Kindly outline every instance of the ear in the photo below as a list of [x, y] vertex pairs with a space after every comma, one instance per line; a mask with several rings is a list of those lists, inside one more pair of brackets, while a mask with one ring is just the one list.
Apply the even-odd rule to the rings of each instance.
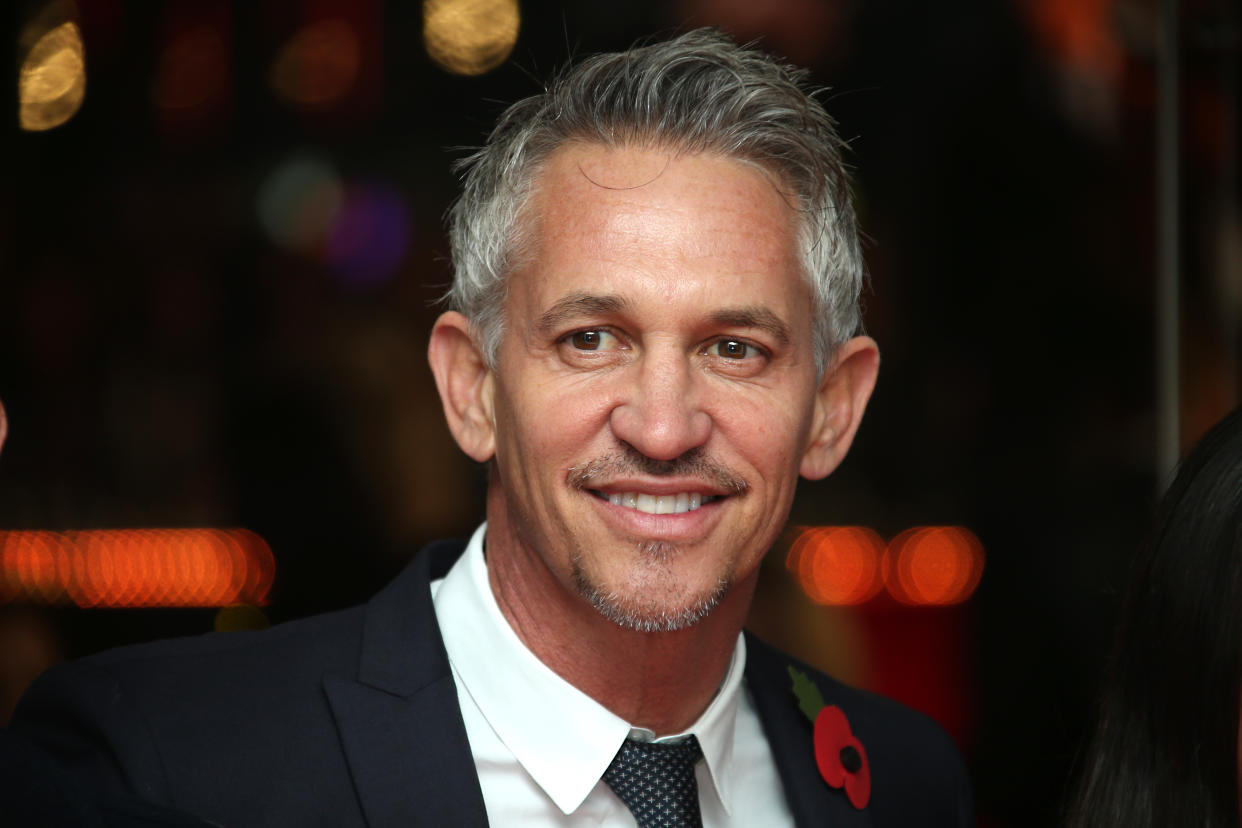
[[471, 332], [468, 320], [459, 312], [451, 311], [440, 315], [433, 328], [428, 350], [428, 357], [450, 430], [461, 449], [475, 461], [484, 462], [490, 459], [495, 450], [495, 434], [493, 412], [493, 377]]
[[867, 403], [875, 385], [879, 366], [879, 347], [870, 337], [860, 336], [850, 340], [839, 347], [817, 390], [809, 442], [800, 467], [801, 476], [811, 480], [822, 479], [835, 470], [847, 453], [861, 421]]

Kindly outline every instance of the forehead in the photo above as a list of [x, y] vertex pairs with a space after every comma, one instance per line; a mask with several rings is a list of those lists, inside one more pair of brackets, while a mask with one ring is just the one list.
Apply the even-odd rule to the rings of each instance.
[[570, 292], [626, 294], [627, 290], [654, 290], [669, 298], [693, 292], [699, 298], [783, 304], [806, 303], [807, 295], [796, 240], [797, 216], [773, 178], [757, 166], [714, 154], [680, 154], [660, 148], [606, 147], [581, 141], [561, 148], [547, 159], [536, 178], [527, 213], [526, 250], [510, 288], [536, 304], [547, 304]]

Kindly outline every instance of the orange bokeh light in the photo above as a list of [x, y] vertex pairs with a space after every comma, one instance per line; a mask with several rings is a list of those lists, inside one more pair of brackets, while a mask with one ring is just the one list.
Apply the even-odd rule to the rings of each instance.
[[25, 537], [0, 542], [0, 600], [11, 600], [28, 592], [38, 596], [41, 601], [54, 602], [63, 592], [59, 585], [57, 574], [56, 549], [50, 545], [46, 538], [36, 537]]
[[944, 606], [961, 603], [971, 596], [979, 583], [984, 567], [984, 551], [981, 543], [971, 531], [962, 527], [917, 527], [900, 532], [887, 546], [875, 531], [865, 527], [800, 527], [786, 558], [786, 568], [794, 574], [805, 593], [816, 603], [826, 605], [852, 605], [865, 603], [885, 589], [899, 603], [921, 606]]
[[229, 62], [228, 45], [222, 33], [213, 26], [203, 24], [181, 32], [169, 42], [160, 55], [153, 95], [156, 105], [163, 110], [186, 111], [208, 107], [216, 100], [226, 96], [229, 79]]
[[340, 102], [354, 87], [361, 68], [361, 47], [358, 36], [351, 24], [345, 20], [325, 19], [308, 25], [295, 34], [281, 50], [273, 62], [269, 76], [270, 87], [284, 100], [308, 108], [325, 108]]
[[863, 603], [874, 597], [883, 586], [880, 567], [884, 544], [879, 535], [866, 527], [847, 526], [843, 527], [817, 527], [802, 530], [790, 549], [786, 564], [797, 576], [804, 590], [816, 603], [828, 605], [850, 605]]
[[901, 603], [917, 605], [952, 605], [967, 600], [978, 585], [984, 566], [983, 546], [973, 533], [963, 527], [916, 527], [900, 533], [890, 544], [884, 558], [884, 577], [889, 593]]
[[276, 570], [271, 550], [258, 534], [241, 529], [117, 529], [57, 532], [43, 531], [0, 531], [0, 600], [47, 604], [71, 603], [84, 607], [205, 607], [237, 604], [266, 605]]

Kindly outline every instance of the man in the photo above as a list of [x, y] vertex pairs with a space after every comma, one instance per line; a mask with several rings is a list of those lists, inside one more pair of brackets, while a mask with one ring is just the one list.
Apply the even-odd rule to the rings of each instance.
[[822, 108], [802, 90], [798, 74], [711, 31], [697, 31], [664, 43], [592, 58], [505, 112], [485, 147], [466, 163], [464, 193], [452, 212], [453, 308], [436, 321], [428, 353], [451, 431], [466, 454], [490, 467], [485, 523], [467, 544], [435, 544], [367, 606], [248, 634], [133, 647], [53, 670], [33, 688], [18, 712], [18, 725], [86, 775], [230, 825], [634, 825], [969, 825], [969, 791], [958, 755], [935, 724], [894, 704], [844, 687], [741, 634], [761, 561], [787, 518], [798, 476], [822, 479], [840, 463], [857, 428], [879, 367], [875, 342], [856, 335], [862, 267], [837, 135]]

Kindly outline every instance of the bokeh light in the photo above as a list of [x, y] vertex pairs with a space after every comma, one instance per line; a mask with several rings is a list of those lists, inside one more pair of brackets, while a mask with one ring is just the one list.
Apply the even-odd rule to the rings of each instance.
[[172, 38], [160, 54], [154, 90], [154, 101], [159, 109], [173, 111], [194, 111], [206, 106], [225, 95], [229, 74], [229, 59], [226, 42], [221, 33], [211, 26], [202, 25], [181, 32]]
[[84, 44], [77, 23], [66, 21], [33, 38], [29, 33], [23, 39], [34, 40], [21, 63], [18, 81], [19, 125], [25, 131], [44, 131], [65, 123], [78, 111], [84, 101], [86, 88], [86, 68]]
[[510, 54], [516, 42], [520, 27], [521, 15], [517, 0], [424, 0], [424, 43], [428, 54], [439, 66], [451, 73], [469, 76], [481, 75], [499, 66]]
[[816, 603], [828, 605], [853, 605], [868, 601], [882, 589], [881, 564], [884, 543], [877, 533], [865, 527], [847, 526], [808, 528], [801, 531], [791, 547], [787, 560], [787, 567], [796, 574], [805, 592]]
[[279, 246], [302, 253], [313, 253], [319, 248], [340, 211], [344, 196], [344, 186], [332, 165], [317, 155], [297, 154], [280, 163], [262, 182], [257, 195], [257, 211], [260, 222], [270, 238]]
[[886, 546], [877, 532], [865, 527], [845, 526], [841, 527], [807, 527], [799, 529], [786, 557], [786, 565], [808, 597], [818, 604], [839, 606], [863, 604], [885, 590], [900, 603], [921, 606], [942, 606], [960, 603], [969, 598], [977, 586], [984, 568], [983, 546], [970, 530], [960, 527], [918, 527], [901, 532]]
[[55, 549], [48, 542], [47, 538], [32, 534], [19, 539], [8, 551], [4, 565], [0, 567], [0, 584], [4, 584], [0, 598], [11, 600], [28, 592], [39, 603], [58, 603], [65, 594], [58, 577]]
[[339, 281], [347, 287], [358, 289], [372, 288], [387, 281], [403, 261], [409, 243], [410, 227], [410, 214], [400, 193], [393, 187], [381, 184], [347, 186], [343, 203], [326, 235], [323, 253], [326, 263], [331, 266]]
[[977, 586], [984, 568], [983, 546], [974, 534], [962, 527], [916, 527], [902, 532], [890, 543], [884, 559], [884, 576], [889, 593], [900, 602], [915, 605], [948, 605], [960, 603], [970, 597]]
[[0, 531], [0, 601], [55, 605], [69, 603], [84, 607], [220, 607], [235, 604], [266, 605], [276, 571], [270, 547], [256, 533], [240, 529], [115, 529], [56, 532], [46, 531]]
[[269, 74], [269, 83], [276, 95], [288, 102], [301, 107], [312, 109], [330, 108], [346, 97], [358, 79], [361, 62], [361, 49], [358, 35], [348, 21], [326, 18], [307, 25], [296, 33], [277, 54]]
[[1027, 19], [1038, 43], [1055, 58], [1081, 71], [1097, 73], [1110, 78], [1116, 77], [1123, 69], [1124, 55], [1122, 47], [1118, 40], [1115, 3], [1111, 0], [1040, 0], [1018, 4], [1018, 8]]

